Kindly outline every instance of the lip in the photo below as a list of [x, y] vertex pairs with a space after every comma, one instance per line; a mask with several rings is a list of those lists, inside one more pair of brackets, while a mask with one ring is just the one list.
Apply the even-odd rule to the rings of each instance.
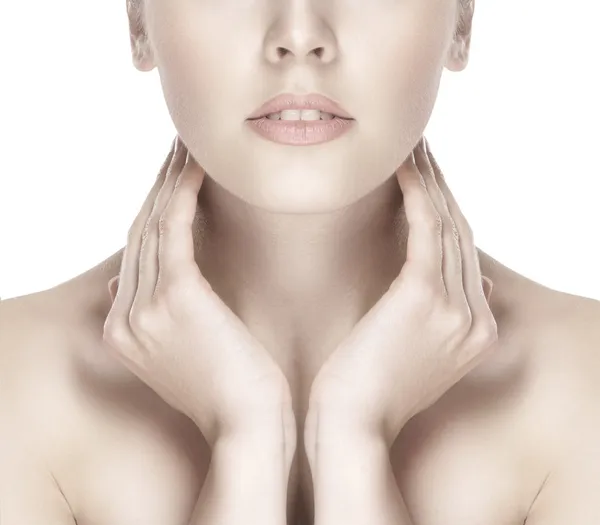
[[331, 120], [299, 121], [271, 120], [266, 117], [252, 119], [247, 121], [248, 126], [259, 135], [268, 140], [275, 143], [294, 146], [304, 146], [321, 144], [338, 138], [351, 130], [356, 124], [356, 120], [335, 117]]
[[296, 95], [289, 93], [284, 93], [273, 98], [264, 104], [247, 117], [247, 120], [254, 120], [259, 119], [273, 113], [277, 113], [287, 109], [314, 109], [322, 111], [343, 119], [354, 120], [352, 116], [345, 111], [338, 103], [327, 97], [316, 93], [305, 95]]

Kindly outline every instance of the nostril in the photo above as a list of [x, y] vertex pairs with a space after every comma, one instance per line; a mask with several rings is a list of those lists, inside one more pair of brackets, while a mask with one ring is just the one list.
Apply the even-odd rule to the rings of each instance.
[[277, 49], [277, 55], [279, 59], [283, 58], [285, 55], [289, 54], [289, 50], [279, 47]]

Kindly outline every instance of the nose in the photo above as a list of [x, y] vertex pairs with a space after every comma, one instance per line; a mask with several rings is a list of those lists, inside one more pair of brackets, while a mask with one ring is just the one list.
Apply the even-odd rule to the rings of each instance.
[[[265, 40], [265, 57], [268, 63], [278, 65], [287, 63], [314, 62], [318, 64], [328, 64], [335, 60], [337, 53], [337, 45], [335, 35], [322, 16], [318, 15], [315, 9], [309, 8], [310, 0], [292, 0], [290, 4], [282, 0], [278, 0], [280, 7], [278, 16], [270, 27]], [[322, 0], [317, 0], [317, 4], [322, 3]]]

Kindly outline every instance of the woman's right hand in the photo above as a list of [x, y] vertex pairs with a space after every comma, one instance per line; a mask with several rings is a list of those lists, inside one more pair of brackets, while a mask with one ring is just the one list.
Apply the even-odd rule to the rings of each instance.
[[191, 418], [197, 425], [211, 446], [226, 433], [228, 437], [251, 434], [258, 440], [270, 441], [264, 433], [272, 431], [274, 440], [286, 439], [286, 448], [290, 454], [294, 452], [296, 432], [289, 385], [282, 371], [266, 350], [249, 332], [241, 320], [226, 306], [203, 276], [195, 260], [192, 226], [197, 210], [197, 198], [205, 173], [191, 157], [181, 139], [177, 137], [154, 185], [129, 231], [127, 244], [123, 255], [118, 284], [110, 290], [113, 303], [104, 325], [104, 339], [116, 357], [168, 403]]

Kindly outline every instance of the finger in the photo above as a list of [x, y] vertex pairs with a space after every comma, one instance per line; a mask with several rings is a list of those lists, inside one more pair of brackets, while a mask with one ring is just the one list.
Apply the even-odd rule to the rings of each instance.
[[482, 283], [484, 286], [484, 292], [486, 299], [487, 303], [489, 304], [492, 291], [493, 287], [493, 281], [489, 278], [485, 276], [482, 276]]
[[448, 297], [453, 303], [466, 302], [462, 273], [462, 258], [457, 227], [452, 217], [443, 194], [436, 181], [434, 170], [428, 158], [426, 141], [423, 137], [415, 149], [415, 157], [418, 167], [424, 178], [428, 191], [435, 206], [442, 219], [443, 269], [443, 278]]
[[482, 277], [477, 249], [474, 243], [474, 236], [471, 228], [446, 182], [442, 172], [438, 165], [429, 148], [427, 148], [427, 153], [429, 161], [434, 171], [436, 180], [445, 198], [449, 210], [457, 227], [462, 258], [462, 266], [463, 284], [467, 300], [474, 315], [489, 312], [489, 310], [483, 288], [482, 281]]
[[411, 267], [436, 287], [438, 285], [443, 292], [442, 267], [442, 253], [441, 220], [427, 190], [424, 180], [415, 163], [414, 152], [396, 172], [397, 178], [403, 194], [403, 205], [409, 230], [408, 234], [406, 264]]
[[178, 136], [176, 150], [171, 163], [167, 171], [164, 183], [157, 196], [151, 213], [147, 220], [142, 236], [139, 258], [139, 278], [136, 294], [132, 308], [136, 309], [152, 300], [158, 279], [159, 269], [158, 249], [159, 241], [159, 221], [173, 193], [178, 178], [185, 164], [187, 153], [187, 149]]
[[162, 284], [170, 282], [183, 270], [190, 269], [200, 275], [195, 259], [193, 232], [193, 226], [197, 209], [198, 195], [206, 173], [191, 157], [188, 152], [188, 159], [178, 179], [171, 197], [161, 217], [159, 230], [159, 275], [156, 293], [158, 293], [158, 287]]
[[115, 276], [109, 280], [108, 285], [109, 294], [111, 298], [111, 303], [114, 302], [118, 288], [119, 275]]
[[123, 253], [119, 276], [119, 284], [115, 299], [109, 315], [121, 320], [128, 324], [129, 315], [135, 296], [138, 284], [139, 264], [138, 258], [143, 230], [154, 205], [155, 200], [164, 183], [167, 171], [175, 152], [177, 141], [174, 140], [167, 158], [163, 164], [154, 184], [147, 196], [138, 214], [129, 229], [127, 243]]

